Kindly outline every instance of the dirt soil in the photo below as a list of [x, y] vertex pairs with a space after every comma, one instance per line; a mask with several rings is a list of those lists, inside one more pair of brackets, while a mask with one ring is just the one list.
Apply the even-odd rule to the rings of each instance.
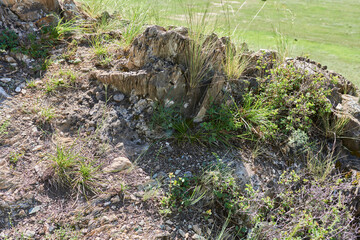
[[[0, 146], [0, 238], [13, 239], [23, 238], [40, 239], [55, 239], [77, 237], [81, 239], [202, 239], [199, 235], [199, 228], [206, 237], [215, 234], [221, 226], [217, 226], [216, 216], [207, 219], [202, 216], [206, 209], [190, 209], [176, 216], [164, 218], [159, 212], [161, 208], [160, 202], [169, 182], [169, 173], [173, 173], [177, 176], [189, 176], [200, 173], [205, 166], [221, 158], [225, 163], [234, 168], [240, 179], [247, 179], [260, 189], [271, 183], [272, 176], [278, 176], [286, 166], [282, 161], [276, 162], [272, 159], [282, 159], [281, 151], [253, 151], [245, 145], [231, 150], [179, 142], [163, 138], [164, 134], [151, 128], [150, 120], [153, 107], [152, 101], [132, 95], [125, 96], [115, 90], [92, 79], [91, 72], [97, 69], [112, 69], [126, 57], [126, 51], [117, 45], [108, 46], [115, 60], [110, 66], [99, 65], [90, 46], [85, 42], [69, 52], [71, 48], [66, 44], [53, 50], [51, 58], [53, 62], [46, 72], [40, 78], [36, 78], [19, 93], [3, 101], [0, 106], [0, 122], [8, 122], [7, 134], [1, 135]], [[59, 188], [52, 181], [52, 157], [60, 146], [79, 153], [98, 167], [95, 180], [98, 187], [96, 194], [72, 194], [72, 190]], [[114, 173], [105, 171], [117, 157], [125, 157], [131, 161], [131, 167], [123, 171]], [[243, 176], [244, 172], [251, 175]]]

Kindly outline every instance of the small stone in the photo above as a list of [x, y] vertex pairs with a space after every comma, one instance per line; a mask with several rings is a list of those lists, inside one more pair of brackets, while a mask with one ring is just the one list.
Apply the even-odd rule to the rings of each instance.
[[122, 94], [115, 94], [113, 98], [115, 100], [113, 101], [120, 102], [126, 97]]
[[161, 233], [156, 235], [154, 238], [156, 240], [170, 240], [170, 234], [167, 232], [163, 233]]
[[111, 201], [107, 202], [105, 202], [104, 205], [104, 207], [111, 205]]
[[38, 151], [43, 149], [43, 145], [38, 145], [31, 150], [32, 151], [34, 151], [32, 152]]
[[117, 194], [117, 196], [113, 197], [111, 200], [112, 203], [115, 204], [120, 202], [120, 198]]
[[35, 214], [37, 212], [41, 210], [41, 206], [37, 206], [29, 210], [29, 215]]
[[9, 56], [5, 56], [5, 60], [10, 63], [16, 63], [16, 61], [13, 57]]
[[183, 230], [179, 229], [178, 231], [180, 235], [184, 238], [186, 237], [186, 234]]
[[19, 217], [25, 217], [26, 216], [26, 212], [22, 209], [21, 209], [18, 214]]
[[73, 64], [77, 64], [82, 62], [81, 59], [77, 58], [74, 60], [73, 59]]
[[35, 231], [27, 230], [26, 232], [25, 230], [24, 236], [29, 238], [33, 238], [35, 235], [36, 234]]
[[197, 234], [194, 234], [192, 237], [193, 239], [198, 240], [205, 240], [205, 238]]
[[9, 95], [8, 95], [4, 89], [0, 86], [0, 100], [3, 98], [8, 98], [11, 96]]
[[48, 231], [51, 233], [54, 232], [55, 228], [55, 226], [51, 225], [48, 227]]
[[169, 220], [168, 219], [165, 223], [169, 225], [173, 225], [173, 222]]
[[184, 177], [191, 178], [192, 177], [192, 173], [190, 171], [187, 171], [184, 173]]
[[175, 173], [175, 175], [177, 175], [182, 171], [180, 170], [176, 170]]
[[202, 235], [202, 233], [201, 228], [197, 225], [193, 225], [193, 228], [194, 232], [200, 235]]
[[104, 172], [111, 172], [113, 173], [122, 171], [131, 167], [132, 165], [131, 161], [128, 158], [124, 157], [117, 157], [119, 158], [115, 158], [110, 165], [105, 168], [104, 167]]
[[15, 91], [16, 93], [20, 93], [22, 89], [21, 88], [19, 85], [18, 87], [16, 87]]
[[9, 78], [0, 78], [0, 81], [4, 83], [7, 83], [11, 81], [13, 79]]

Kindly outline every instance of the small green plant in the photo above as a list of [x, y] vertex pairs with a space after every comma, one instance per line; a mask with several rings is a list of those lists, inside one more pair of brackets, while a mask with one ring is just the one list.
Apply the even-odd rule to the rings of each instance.
[[105, 44], [105, 38], [104, 40], [102, 36], [99, 36], [95, 37], [90, 40], [92, 48], [96, 58], [101, 65], [105, 66], [109, 65], [112, 60], [112, 58]]
[[55, 109], [51, 107], [43, 107], [42, 109], [41, 107], [40, 113], [39, 111], [41, 121], [45, 123], [46, 121], [47, 123], [50, 122], [54, 117], [55, 119]]
[[77, 31], [79, 31], [83, 30], [83, 28], [77, 24], [77, 18], [71, 19], [73, 20], [66, 21], [65, 22], [63, 18], [59, 18], [58, 21], [57, 25], [54, 27], [50, 27], [47, 31], [50, 35], [52, 39], [58, 40], [62, 40], [69, 36]]
[[77, 73], [71, 70], [63, 71], [65, 70], [60, 70], [59, 72], [59, 76], [62, 77], [64, 77], [68, 83], [73, 84], [75, 83], [78, 76], [77, 77]]
[[3, 137], [4, 136], [8, 134], [8, 131], [7, 130], [10, 124], [10, 121], [8, 120], [5, 121], [0, 124], [0, 143]]
[[53, 233], [51, 234], [48, 233], [45, 237], [45, 239], [54, 240], [52, 239], [67, 240], [76, 240], [81, 239], [81, 235], [82, 236], [80, 232], [66, 225], [67, 226], [62, 226], [59, 228], [55, 229]]
[[45, 82], [45, 92], [48, 94], [52, 93], [56, 90], [61, 88], [65, 88], [69, 87], [69, 85], [67, 81], [62, 78], [52, 77]]
[[0, 50], [11, 50], [19, 46], [20, 45], [17, 34], [14, 31], [7, 29], [0, 31]]
[[24, 156], [25, 152], [21, 151], [23, 152], [14, 152], [10, 153], [9, 160], [9, 162], [15, 166], [20, 159]]
[[37, 86], [37, 84], [35, 80], [31, 80], [27, 82], [27, 88], [36, 88]]

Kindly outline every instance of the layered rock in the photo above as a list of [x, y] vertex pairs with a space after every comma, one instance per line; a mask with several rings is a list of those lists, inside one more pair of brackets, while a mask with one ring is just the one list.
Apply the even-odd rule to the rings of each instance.
[[[201, 80], [195, 86], [189, 83], [189, 71], [188, 67], [190, 46], [195, 43], [188, 37], [188, 30], [185, 28], [178, 28], [167, 30], [158, 26], [150, 26], [138, 37], [133, 42], [129, 51], [129, 57], [124, 65], [129, 72], [115, 71], [98, 71], [93, 73], [93, 76], [103, 83], [110, 84], [126, 94], [130, 94], [133, 90], [138, 95], [145, 96], [163, 102], [173, 102], [182, 106], [184, 113], [189, 116], [197, 116], [200, 109], [206, 109], [205, 105], [209, 105], [211, 100], [215, 102], [220, 92], [225, 81], [225, 78], [220, 69], [222, 61], [225, 55], [225, 39], [219, 39], [216, 35], [212, 35], [207, 38], [203, 44], [202, 51], [208, 50], [206, 46], [212, 45], [212, 51], [204, 66], [209, 69]], [[204, 110], [201, 110], [198, 119], [202, 117]]]

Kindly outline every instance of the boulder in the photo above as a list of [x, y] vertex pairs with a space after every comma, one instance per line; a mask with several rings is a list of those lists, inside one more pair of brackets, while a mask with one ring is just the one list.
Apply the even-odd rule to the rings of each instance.
[[20, 20], [25, 21], [34, 21], [39, 19], [45, 16], [47, 13], [52, 12], [59, 12], [60, 6], [58, 0], [25, 0], [21, 1], [9, 0], [0, 0], [0, 3], [5, 6], [10, 8], [19, 18]]

